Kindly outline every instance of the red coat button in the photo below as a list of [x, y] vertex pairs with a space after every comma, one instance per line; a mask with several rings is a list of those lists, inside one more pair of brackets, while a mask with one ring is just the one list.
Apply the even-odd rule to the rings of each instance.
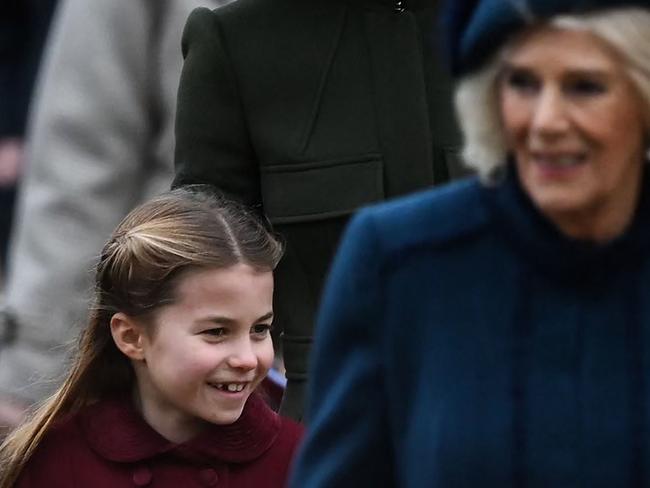
[[150, 470], [146, 467], [139, 467], [134, 471], [133, 476], [133, 481], [136, 486], [145, 486], [149, 484], [152, 480], [152, 474]]
[[199, 472], [199, 477], [202, 483], [206, 486], [215, 486], [218, 482], [218, 474], [214, 469], [210, 468], [206, 468]]

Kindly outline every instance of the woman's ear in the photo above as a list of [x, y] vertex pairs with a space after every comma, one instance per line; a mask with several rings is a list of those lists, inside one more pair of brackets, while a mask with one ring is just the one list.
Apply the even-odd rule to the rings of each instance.
[[129, 358], [133, 360], [145, 360], [144, 347], [145, 339], [143, 326], [131, 317], [121, 312], [113, 315], [110, 322], [111, 333], [114, 341], [119, 350]]

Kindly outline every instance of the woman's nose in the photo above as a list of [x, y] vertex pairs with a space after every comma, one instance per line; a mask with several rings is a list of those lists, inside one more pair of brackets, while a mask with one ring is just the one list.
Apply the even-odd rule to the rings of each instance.
[[543, 136], [552, 136], [561, 134], [569, 128], [569, 121], [567, 117], [567, 110], [566, 101], [563, 99], [561, 91], [553, 87], [549, 87], [543, 89], [540, 93], [537, 102], [534, 107], [531, 124], [531, 129], [536, 135]]

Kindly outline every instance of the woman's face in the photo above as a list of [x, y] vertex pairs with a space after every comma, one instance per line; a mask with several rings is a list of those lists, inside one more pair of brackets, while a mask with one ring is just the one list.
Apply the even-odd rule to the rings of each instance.
[[191, 438], [202, 430], [206, 423], [221, 424], [233, 423], [239, 418], [248, 398], [266, 375], [273, 361], [274, 354], [270, 331], [272, 318], [273, 272], [259, 271], [245, 264], [238, 264], [224, 269], [211, 269], [194, 272], [182, 278], [178, 286], [176, 303], [163, 307], [156, 315], [153, 332], [143, 335], [143, 360], [138, 370], [138, 386], [144, 416], [154, 428], [162, 428], [167, 437], [179, 441]]
[[529, 32], [506, 54], [504, 71], [499, 86], [501, 116], [510, 149], [515, 158], [521, 184], [536, 206], [564, 232], [575, 237], [593, 239], [607, 239], [623, 231], [633, 214], [639, 192], [644, 155], [645, 105], [625, 71], [624, 64], [615, 51], [598, 38], [589, 33], [545, 27]]

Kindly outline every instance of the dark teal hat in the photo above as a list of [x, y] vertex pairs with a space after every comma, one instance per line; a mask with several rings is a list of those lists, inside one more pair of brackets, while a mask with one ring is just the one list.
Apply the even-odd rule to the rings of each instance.
[[442, 18], [448, 61], [455, 76], [461, 76], [480, 68], [506, 41], [514, 33], [526, 25], [561, 14], [582, 13], [614, 8], [635, 7], [650, 9], [650, 0], [447, 0], [442, 10]]

